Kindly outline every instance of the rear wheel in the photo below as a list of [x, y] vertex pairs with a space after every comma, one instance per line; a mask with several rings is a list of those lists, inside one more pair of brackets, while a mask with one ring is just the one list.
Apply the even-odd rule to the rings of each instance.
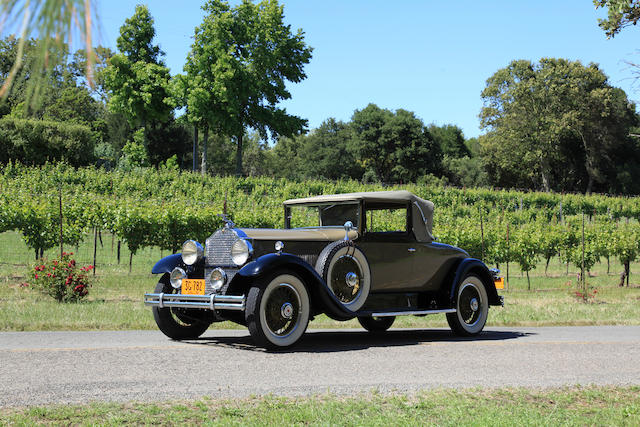
[[455, 307], [457, 312], [447, 314], [447, 320], [449, 325], [454, 333], [461, 336], [471, 336], [479, 334], [485, 326], [488, 315], [488, 299], [486, 290], [480, 278], [474, 275], [467, 275], [460, 283], [456, 292]]
[[269, 349], [284, 348], [291, 346], [299, 340], [306, 330], [310, 315], [310, 302], [307, 290], [301, 279], [294, 273], [286, 270], [282, 270], [250, 289], [248, 294], [245, 314], [247, 326], [252, 337], [257, 344]]
[[[161, 308], [154, 306], [152, 310], [155, 321], [159, 329], [167, 336], [175, 340], [192, 339], [197, 338], [205, 332], [210, 324], [208, 321], [201, 320], [197, 311], [181, 308]], [[177, 290], [170, 285], [167, 277], [163, 277], [158, 283], [155, 288], [155, 293], [164, 293], [166, 294], [177, 293]]]
[[370, 316], [364, 317], [358, 317], [359, 322], [363, 328], [370, 332], [383, 332], [387, 330], [391, 327], [395, 320], [395, 316], [376, 317]]

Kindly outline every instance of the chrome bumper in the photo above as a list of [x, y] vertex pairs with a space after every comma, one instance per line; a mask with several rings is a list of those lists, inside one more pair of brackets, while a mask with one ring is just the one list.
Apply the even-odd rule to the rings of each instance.
[[212, 294], [210, 295], [197, 295], [154, 293], [146, 293], [144, 296], [144, 305], [155, 306], [162, 308], [168, 307], [183, 308], [194, 308], [214, 310], [229, 310], [244, 311], [245, 307], [245, 296], [223, 295]]

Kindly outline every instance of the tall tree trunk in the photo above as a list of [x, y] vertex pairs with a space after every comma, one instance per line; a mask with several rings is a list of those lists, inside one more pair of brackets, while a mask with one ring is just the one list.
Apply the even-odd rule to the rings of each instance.
[[594, 174], [593, 172], [594, 168], [594, 164], [592, 156], [590, 156], [589, 151], [590, 151], [585, 137], [582, 132], [578, 132], [581, 138], [585, 152], [585, 168], [588, 175], [588, 182], [585, 194], [591, 194], [594, 181]]
[[193, 171], [195, 172], [197, 169], [197, 154], [198, 134], [198, 128], [197, 124], [194, 124], [194, 129], [193, 150]]
[[242, 158], [243, 142], [243, 132], [241, 132], [237, 137], [237, 141], [236, 162], [236, 176], [242, 176], [243, 174]]
[[[589, 195], [592, 191], [592, 188], [594, 180], [593, 176], [588, 172], [589, 177], [588, 180], [588, 184], [586, 189], [585, 194]], [[587, 171], [589, 170], [588, 168]]]
[[209, 129], [208, 125], [205, 125], [204, 131], [204, 135], [202, 151], [202, 155], [201, 172], [202, 176], [205, 176], [207, 173], [207, 155], [208, 135]]
[[541, 166], [541, 177], [542, 181], [543, 189], [546, 193], [551, 191], [550, 186], [548, 175], [547, 167], [546, 166], [545, 161], [543, 161]]

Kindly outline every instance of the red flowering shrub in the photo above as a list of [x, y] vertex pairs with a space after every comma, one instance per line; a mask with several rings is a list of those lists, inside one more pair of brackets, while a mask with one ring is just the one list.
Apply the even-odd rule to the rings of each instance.
[[70, 257], [74, 254], [63, 252], [62, 258], [50, 260], [35, 265], [32, 271], [32, 285], [44, 293], [51, 296], [60, 302], [76, 302], [85, 297], [88, 293], [91, 285], [89, 276], [87, 273], [93, 269], [92, 265], [82, 267], [78, 267], [75, 260]]

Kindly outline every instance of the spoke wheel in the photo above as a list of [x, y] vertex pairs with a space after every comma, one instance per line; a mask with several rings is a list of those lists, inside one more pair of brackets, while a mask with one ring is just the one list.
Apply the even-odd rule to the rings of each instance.
[[344, 304], [349, 304], [356, 300], [359, 294], [361, 287], [361, 282], [363, 275], [361, 266], [357, 259], [351, 255], [345, 254], [336, 259], [331, 270], [329, 281], [331, 289], [337, 298]]
[[368, 262], [363, 252], [350, 241], [338, 241], [330, 244], [322, 251], [316, 264], [316, 269], [325, 281], [329, 289], [343, 307], [349, 311], [355, 312], [362, 308], [366, 301], [369, 294], [371, 283], [371, 274]]
[[310, 306], [308, 292], [301, 279], [291, 272], [280, 272], [262, 283], [251, 288], [248, 295], [246, 314], [247, 325], [251, 335], [258, 345], [268, 348], [282, 348], [294, 345], [304, 333], [308, 324], [310, 312]]
[[[153, 307], [152, 310], [154, 318], [159, 329], [167, 336], [175, 340], [192, 339], [196, 338], [203, 334], [211, 323], [201, 320], [198, 316], [200, 313], [192, 309], [176, 308], [163, 308]], [[168, 277], [163, 277], [156, 286], [155, 293], [162, 293], [169, 294], [178, 292], [168, 282]]]
[[456, 313], [447, 314], [447, 320], [453, 332], [459, 335], [466, 336], [471, 336], [479, 334], [485, 326], [488, 315], [488, 299], [486, 290], [480, 278], [474, 275], [469, 275], [463, 279], [458, 287], [456, 294]]

